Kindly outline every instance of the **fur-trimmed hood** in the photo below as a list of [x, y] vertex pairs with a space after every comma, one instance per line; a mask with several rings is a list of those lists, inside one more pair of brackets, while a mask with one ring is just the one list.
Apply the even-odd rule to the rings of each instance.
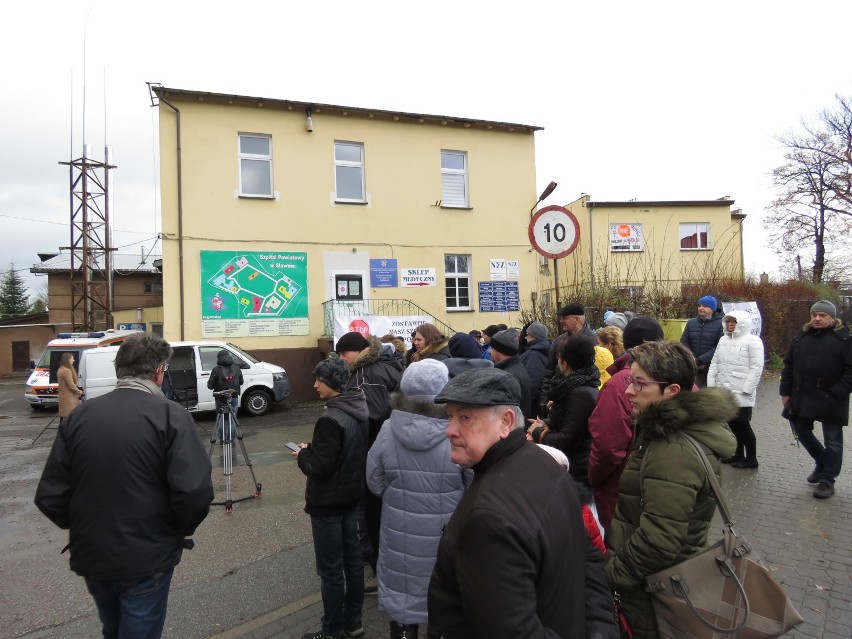
[[396, 355], [396, 351], [395, 346], [391, 343], [384, 343], [378, 338], [374, 336], [367, 336], [368, 345], [358, 356], [354, 362], [350, 365], [350, 369], [354, 372], [361, 368], [375, 363], [381, 361], [401, 371], [402, 367]]
[[[802, 329], [802, 333], [815, 332], [818, 330], [823, 331], [831, 330], [833, 332], [838, 334], [838, 337], [845, 338], [849, 336], [849, 328], [844, 325], [843, 321], [839, 319], [835, 319], [833, 327], [827, 327], [823, 329], [816, 329], [808, 322], [803, 325]], [[846, 335], [839, 334], [846, 328]]]
[[637, 438], [655, 439], [668, 437], [679, 431], [684, 431], [722, 457], [730, 457], [735, 451], [731, 444], [732, 439], [727, 424], [739, 411], [739, 405], [732, 393], [725, 389], [707, 387], [694, 392], [682, 391], [670, 399], [657, 402], [645, 408], [636, 419]]
[[435, 404], [432, 399], [422, 396], [407, 396], [400, 393], [392, 393], [390, 399], [391, 408], [393, 409], [434, 418], [444, 419], [448, 418], [445, 404]]

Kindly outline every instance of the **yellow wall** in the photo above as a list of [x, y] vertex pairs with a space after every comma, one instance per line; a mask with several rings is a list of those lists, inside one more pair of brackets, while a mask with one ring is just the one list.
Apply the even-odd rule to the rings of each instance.
[[[530, 205], [535, 201], [534, 135], [529, 131], [502, 131], [393, 121], [391, 117], [372, 118], [313, 113], [313, 133], [306, 132], [304, 111], [210, 103], [171, 95], [168, 99], [180, 109], [182, 161], [184, 315], [183, 338], [198, 339], [201, 335], [200, 275], [199, 254], [200, 250], [307, 251], [310, 331], [308, 336], [255, 337], [233, 340], [246, 349], [312, 347], [323, 332], [322, 302], [334, 297], [332, 270], [337, 266], [365, 270], [364, 286], [369, 286], [369, 258], [397, 258], [399, 267], [435, 267], [438, 286], [420, 288], [375, 288], [366, 293], [373, 299], [407, 298], [457, 330], [481, 329], [492, 323], [518, 324], [517, 314], [478, 313], [477, 282], [490, 280], [489, 258], [519, 259], [521, 303], [528, 302], [538, 282], [537, 254], [531, 252], [527, 232]], [[165, 337], [172, 340], [181, 338], [177, 199], [176, 120], [174, 110], [160, 103], [160, 150], [163, 232]], [[238, 132], [272, 135], [274, 200], [238, 198]], [[339, 204], [334, 202], [334, 140], [364, 143], [367, 204]], [[467, 151], [471, 210], [445, 209], [435, 205], [441, 198], [441, 149]], [[443, 258], [446, 252], [472, 255], [472, 312], [445, 312]]]
[[[709, 277], [742, 279], [744, 275], [741, 218], [732, 218], [730, 203], [690, 205], [661, 203], [644, 204], [638, 201], [636, 206], [602, 206], [588, 207], [589, 197], [585, 196], [567, 205], [579, 222], [581, 230], [581, 241], [576, 251], [560, 264], [560, 285], [566, 285], [590, 276], [614, 286], [649, 286], [657, 284], [661, 287], [675, 291], [684, 283], [696, 280], [705, 281]], [[641, 224], [645, 243], [644, 251], [611, 251], [609, 233], [611, 224]], [[691, 222], [710, 223], [710, 248], [706, 250], [681, 250], [679, 236], [679, 224]]]

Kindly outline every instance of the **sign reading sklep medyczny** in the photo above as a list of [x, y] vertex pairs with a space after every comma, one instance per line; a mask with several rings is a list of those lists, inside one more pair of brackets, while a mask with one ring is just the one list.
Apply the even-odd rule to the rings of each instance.
[[417, 287], [436, 286], [436, 269], [432, 268], [403, 268], [401, 271], [401, 279], [402, 287]]

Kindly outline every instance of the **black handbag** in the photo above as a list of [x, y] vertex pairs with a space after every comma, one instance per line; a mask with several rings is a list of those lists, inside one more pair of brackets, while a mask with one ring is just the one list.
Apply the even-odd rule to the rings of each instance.
[[[724, 522], [723, 537], [700, 554], [646, 577], [647, 590], [651, 593], [660, 636], [667, 639], [728, 639], [766, 639], [780, 636], [803, 621], [780, 585], [770, 574], [744, 538], [735, 532], [729, 510], [715, 474], [701, 446], [690, 435], [679, 433], [696, 451], [703, 464], [710, 487], [714, 495]], [[640, 470], [640, 493], [644, 468], [647, 452]]]

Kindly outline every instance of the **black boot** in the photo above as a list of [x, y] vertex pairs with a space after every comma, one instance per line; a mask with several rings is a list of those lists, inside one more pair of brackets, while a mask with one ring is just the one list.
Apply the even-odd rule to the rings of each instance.
[[404, 635], [405, 639], [417, 639], [418, 633], [418, 624], [409, 624], [404, 626]]
[[405, 626], [392, 620], [389, 624], [390, 630], [390, 639], [403, 639], [404, 636]]

